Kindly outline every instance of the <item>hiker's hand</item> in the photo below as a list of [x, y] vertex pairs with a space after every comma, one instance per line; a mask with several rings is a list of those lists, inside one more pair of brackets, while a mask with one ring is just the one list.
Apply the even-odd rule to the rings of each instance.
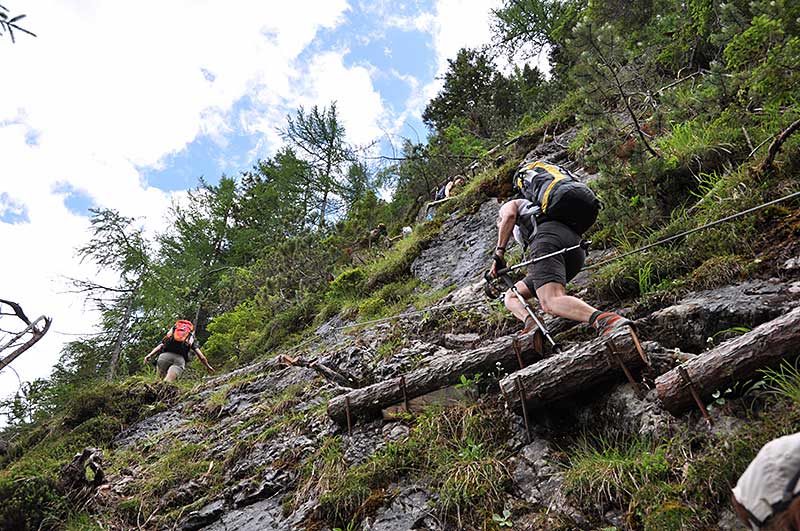
[[144, 357], [144, 363], [145, 365], [149, 364], [151, 358], [151, 354], [150, 356], [149, 354]]
[[490, 274], [489, 272], [491, 278], [497, 278], [497, 272], [502, 269], [506, 269], [506, 263], [503, 257], [497, 254], [496, 253], [493, 257], [492, 265], [490, 269]]
[[209, 364], [210, 365], [206, 365], [207, 372], [210, 374], [214, 373], [215, 371], [215, 369]]

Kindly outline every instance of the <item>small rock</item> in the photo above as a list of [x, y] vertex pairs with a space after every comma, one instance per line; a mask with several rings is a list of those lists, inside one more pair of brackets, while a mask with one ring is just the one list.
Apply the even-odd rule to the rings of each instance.
[[389, 506], [378, 509], [373, 520], [366, 522], [362, 529], [366, 531], [407, 531], [417, 529], [424, 525], [423, 521], [428, 515], [428, 494], [417, 487], [411, 487], [402, 491], [394, 498]]
[[407, 425], [395, 422], [386, 425], [382, 428], [382, 432], [385, 439], [389, 441], [398, 441], [405, 440], [408, 436], [410, 429]]
[[721, 516], [717, 524], [718, 528], [722, 531], [750, 531], [747, 527], [743, 525], [734, 512], [730, 509], [726, 509], [721, 514]]
[[604, 520], [615, 528], [618, 529], [627, 529], [626, 521], [624, 513], [617, 511], [608, 511], [604, 516]]
[[279, 470], [269, 469], [264, 475], [263, 480], [257, 481], [249, 479], [241, 482], [235, 487], [237, 492], [234, 497], [233, 501], [234, 507], [239, 508], [249, 505], [271, 496], [282, 489], [288, 482], [286, 473]]
[[224, 511], [225, 503], [223, 499], [219, 499], [214, 501], [197, 511], [190, 512], [187, 518], [180, 528], [184, 531], [194, 531], [202, 528], [218, 520]]
[[800, 269], [800, 257], [794, 257], [786, 260], [782, 266], [783, 270], [791, 271]]

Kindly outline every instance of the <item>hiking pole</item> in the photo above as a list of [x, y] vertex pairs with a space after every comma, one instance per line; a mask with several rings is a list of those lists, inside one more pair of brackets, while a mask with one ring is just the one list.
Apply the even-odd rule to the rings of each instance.
[[531, 259], [509, 267], [497, 271], [498, 278], [510, 272], [540, 261], [572, 251], [580, 248], [588, 251], [591, 244], [591, 240], [582, 240], [579, 244], [561, 249], [545, 255]]
[[[513, 280], [508, 275], [504, 274], [494, 278], [499, 278], [514, 294], [523, 305], [525, 310], [534, 321], [538, 329], [551, 345], [554, 352], [558, 352], [560, 348], [554, 340], [547, 329], [539, 318], [538, 318], [528, 302], [521, 294], [515, 285]], [[488, 272], [483, 276], [486, 282], [487, 290], [491, 287], [491, 282], [493, 279]], [[486, 294], [490, 294], [488, 290]], [[495, 293], [499, 296], [499, 292]]]
[[[551, 345], [554, 352], [558, 352], [560, 349], [542, 322], [536, 315], [528, 302], [521, 294], [515, 286], [515, 284], [508, 275], [509, 272], [513, 271], [537, 262], [581, 248], [585, 250], [589, 248], [591, 241], [587, 240], [581, 240], [578, 244], [558, 250], [548, 254], [528, 260], [510, 267], [506, 267], [497, 271], [495, 277], [501, 279], [508, 289], [510, 289], [522, 304], [526, 311], [534, 321], [538, 328]], [[493, 298], [491, 285], [493, 278], [487, 271], [484, 276], [486, 283], [487, 294]]]
[[514, 294], [523, 305], [525, 310], [534, 321], [537, 327], [548, 341], [551, 345], [553, 352], [559, 352], [560, 348], [558, 344], [554, 340], [541, 320], [536, 315], [529, 303], [521, 294], [515, 285], [513, 280], [507, 275], [503, 275], [499, 277]]

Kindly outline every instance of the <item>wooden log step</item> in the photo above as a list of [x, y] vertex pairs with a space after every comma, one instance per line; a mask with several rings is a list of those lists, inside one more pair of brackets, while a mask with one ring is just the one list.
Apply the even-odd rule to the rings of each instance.
[[[442, 388], [458, 383], [462, 375], [470, 378], [477, 373], [487, 374], [496, 370], [496, 364], [500, 364], [507, 373], [519, 369], [517, 349], [525, 364], [540, 357], [534, 350], [534, 333], [523, 336], [509, 336], [498, 339], [484, 346], [459, 352], [433, 360], [429, 365], [405, 374], [405, 398], [409, 400]], [[383, 381], [333, 397], [328, 403], [328, 415], [340, 425], [347, 425], [347, 406], [348, 402], [352, 422], [380, 417], [382, 409], [405, 400], [399, 377]]]
[[[784, 315], [761, 325], [749, 332], [744, 334], [700, 355], [681, 365], [693, 383], [695, 390], [701, 399], [706, 400], [717, 390], [724, 389], [735, 382], [752, 376], [758, 369], [777, 365], [782, 359], [800, 354], [800, 306]], [[694, 404], [690, 389], [685, 384], [677, 368], [660, 375], [656, 380], [657, 396], [663, 408], [677, 415]]]
[[[625, 374], [619, 362], [621, 361], [629, 371], [635, 371], [645, 366], [645, 362], [636, 347], [628, 327], [623, 327], [605, 336], [571, 347], [563, 352], [544, 359], [526, 368], [511, 374], [500, 381], [500, 386], [510, 406], [517, 407], [521, 406], [520, 386], [523, 392], [527, 406], [540, 408], [584, 391], [601, 383], [614, 379], [625, 379]], [[612, 358], [606, 345], [611, 340], [619, 360]]]

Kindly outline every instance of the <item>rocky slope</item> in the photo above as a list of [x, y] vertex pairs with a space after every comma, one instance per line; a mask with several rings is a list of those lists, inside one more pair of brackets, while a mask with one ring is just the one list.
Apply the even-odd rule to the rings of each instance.
[[[200, 468], [155, 490], [149, 514], [136, 514], [139, 527], [194, 530], [330, 529], [332, 525], [372, 531], [453, 529], [475, 524], [480, 508], [442, 503], [443, 490], [420, 470], [395, 471], [377, 488], [370, 487], [353, 505], [357, 511], [343, 515], [341, 500], [331, 499], [329, 489], [351, 468], [368, 463], [390, 447], [407, 441], [415, 421], [406, 415], [392, 421], [377, 420], [348, 427], [335, 424], [325, 413], [326, 400], [346, 390], [320, 377], [312, 368], [261, 362], [209, 381], [184, 400], [134, 425], [115, 438], [107, 480], [93, 500], [98, 507], [118, 507], [142, 496], [142, 481], [165, 450], [193, 449], [172, 462], [157, 465], [178, 468], [201, 463]], [[495, 525], [503, 521], [503, 508], [511, 513], [517, 529], [597, 526], [598, 514], [587, 514], [573, 502], [573, 493], [565, 485], [561, 444], [564, 437], [584, 432], [622, 432], [663, 438], [681, 429], [695, 430], [721, 445], [741, 421], [722, 409], [712, 409], [715, 423], [709, 432], [697, 410], [678, 419], [662, 411], [652, 389], [640, 400], [622, 377], [548, 408], [531, 412], [532, 441], [528, 443], [520, 411], [504, 408], [497, 394], [497, 375], [484, 375], [479, 402], [488, 404], [501, 437], [497, 452], [508, 483], [502, 486], [499, 503], [483, 518], [495, 515]], [[646, 381], [721, 340], [734, 327], [755, 327], [800, 305], [800, 281], [754, 280], [710, 291], [692, 293], [676, 304], [640, 317], [641, 332], [654, 366]], [[356, 331], [333, 331], [333, 324], [322, 328], [323, 334], [295, 353], [306, 363], [317, 361], [363, 385], [400, 376], [436, 360], [495, 339], [486, 330], [472, 336], [444, 335], [425, 329], [427, 316], [379, 324]], [[472, 214], [454, 216], [446, 222], [441, 236], [426, 249], [413, 267], [415, 274], [435, 288], [455, 284], [472, 294], [492, 245], [497, 202], [492, 199]], [[599, 516], [604, 525], [628, 528], [623, 511], [610, 505]], [[716, 514], [719, 529], [737, 529], [730, 513]], [[585, 340], [585, 334], [567, 331], [563, 341], [573, 343]], [[142, 458], [121, 466], [119, 456], [138, 453]], [[325, 452], [334, 445], [337, 463], [325, 462]], [[479, 316], [491, 313], [485, 307], [472, 310]], [[458, 292], [444, 302], [458, 301]]]
[[[475, 529], [687, 529], [696, 528], [739, 529], [723, 498], [735, 466], [726, 467], [718, 448], [730, 452], [758, 407], [736, 381], [712, 398], [710, 426], [696, 408], [678, 417], [664, 411], [652, 383], [660, 375], [728, 339], [781, 316], [800, 305], [799, 269], [785, 266], [779, 278], [751, 279], [721, 288], [689, 293], [673, 304], [638, 305], [620, 309], [637, 323], [651, 366], [635, 373], [640, 396], [617, 367], [610, 378], [588, 379], [579, 390], [542, 408], [526, 408], [527, 428], [519, 401], [501, 393], [501, 381], [516, 370], [515, 359], [479, 373], [465, 369], [437, 386], [449, 389], [456, 398], [444, 409], [434, 407], [417, 414], [404, 413], [402, 400], [390, 419], [354, 416], [349, 426], [328, 417], [328, 401], [355, 388], [389, 381], [510, 342], [517, 326], [497, 304], [482, 300], [481, 278], [494, 246], [498, 200], [492, 198], [474, 208], [450, 212], [440, 230], [410, 267], [413, 274], [432, 290], [454, 288], [431, 308], [410, 317], [347, 328], [343, 316], [334, 317], [305, 342], [280, 353], [285, 356], [259, 362], [206, 381], [186, 394], [165, 393], [157, 410], [113, 437], [109, 450], [92, 462], [102, 462], [105, 483], [76, 479], [84, 506], [110, 529], [257, 530], [346, 530], [379, 531]], [[630, 485], [617, 467], [603, 476], [608, 456], [628, 442], [642, 453], [629, 459], [633, 466], [652, 455], [658, 462], [640, 473], [649, 481]], [[576, 358], [593, 340], [592, 332], [563, 320], [546, 318], [547, 325]], [[526, 157], [565, 161], [574, 129], [534, 148]], [[575, 453], [600, 459], [583, 477], [574, 472], [580, 468]], [[593, 277], [584, 272], [573, 282], [576, 292], [586, 296]], [[724, 479], [704, 481], [703, 470], [711, 470]], [[591, 180], [590, 172], [574, 167], [578, 174]], [[600, 445], [596, 452], [587, 445], [590, 438]], [[790, 412], [788, 422], [795, 427], [797, 420]], [[625, 455], [609, 459], [625, 464]], [[650, 481], [662, 490], [647, 490]], [[615, 304], [596, 300], [604, 308]]]

